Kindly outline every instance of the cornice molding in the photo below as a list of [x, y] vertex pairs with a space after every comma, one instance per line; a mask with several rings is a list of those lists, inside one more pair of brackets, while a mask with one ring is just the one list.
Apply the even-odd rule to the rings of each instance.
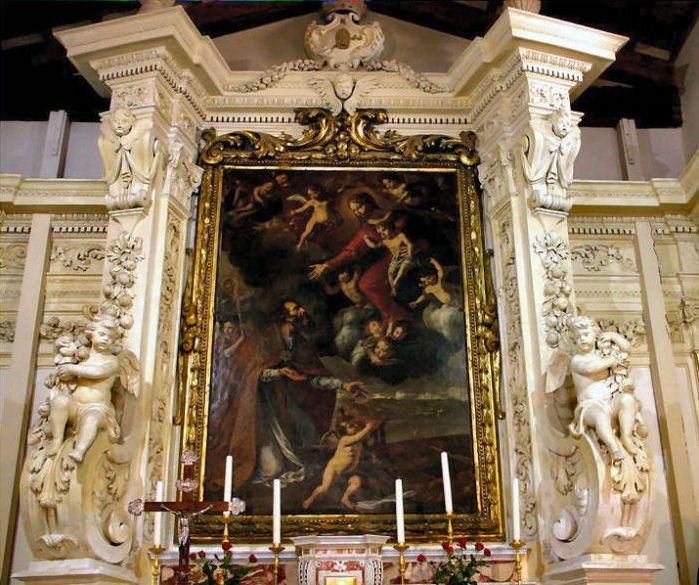
[[448, 76], [454, 80], [456, 94], [467, 93], [465, 87], [482, 77], [486, 68], [490, 68], [499, 61], [506, 59], [517, 46], [525, 46], [543, 54], [555, 50], [557, 59], [568, 59], [589, 63], [584, 75], [572, 92], [573, 98], [583, 92], [615, 59], [616, 52], [628, 41], [626, 37], [525, 11], [510, 8], [505, 10], [485, 36], [476, 38], [465, 50], [448, 72]]
[[570, 214], [583, 215], [590, 212], [594, 208], [627, 208], [631, 214], [633, 209], [641, 208], [649, 211], [654, 210], [660, 213], [665, 212], [690, 211], [689, 206], [692, 200], [692, 195], [685, 187], [686, 181], [682, 177], [678, 179], [665, 178], [646, 181], [574, 181], [567, 195], [573, 200], [573, 207]]
[[36, 179], [14, 174], [0, 174], [0, 208], [8, 214], [25, 213], [64, 213], [68, 211], [72, 213], [99, 213], [106, 212], [105, 201], [108, 190], [105, 181], [101, 179]]
[[[252, 107], [273, 109], [275, 115], [289, 115], [295, 108], [319, 106], [319, 98], [308, 83], [320, 76], [336, 76], [336, 71], [294, 71], [274, 85], [250, 95], [225, 90], [254, 79], [258, 71], [232, 71], [211, 39], [200, 34], [181, 6], [157, 11], [143, 13], [68, 30], [56, 31], [55, 35], [67, 49], [69, 57], [81, 73], [101, 95], [109, 95], [108, 84], [141, 78], [144, 73], [159, 72], [176, 93], [183, 95], [207, 121], [212, 121], [218, 114], [233, 115]], [[392, 115], [412, 115], [440, 108], [451, 110], [454, 116], [467, 111], [469, 99], [464, 98], [468, 94], [479, 97], [479, 85], [488, 69], [501, 68], [501, 77], [515, 67], [536, 75], [542, 75], [572, 87], [574, 95], [591, 83], [614, 59], [614, 54], [626, 41], [625, 37], [515, 9], [506, 9], [485, 37], [474, 39], [447, 73], [414, 73], [428, 82], [450, 90], [444, 93], [432, 94], [406, 81], [406, 76], [394, 71], [351, 71], [352, 77], [381, 76], [379, 87], [360, 106], [389, 108]]]
[[134, 53], [155, 48], [164, 48], [175, 58], [180, 67], [191, 70], [208, 93], [220, 93], [220, 83], [230, 75], [230, 69], [218, 49], [210, 38], [202, 36], [180, 5], [171, 8], [138, 14], [71, 29], [54, 31], [54, 34], [67, 50], [68, 56], [80, 72], [102, 96], [109, 96], [109, 91], [90, 62], [93, 60]]

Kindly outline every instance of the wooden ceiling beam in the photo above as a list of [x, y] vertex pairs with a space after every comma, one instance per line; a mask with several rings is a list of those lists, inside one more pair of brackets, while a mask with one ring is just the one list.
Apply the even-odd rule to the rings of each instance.
[[368, 5], [371, 11], [393, 17], [404, 21], [434, 29], [439, 31], [461, 37], [470, 38], [484, 34], [497, 19], [497, 8], [501, 4], [500, 0], [490, 0], [485, 5], [485, 9], [476, 8], [470, 5], [452, 1], [412, 0], [371, 0]]
[[239, 0], [232, 2], [177, 2], [187, 10], [188, 15], [203, 34], [207, 34], [211, 36], [220, 36], [309, 13], [316, 12], [319, 8], [320, 3], [313, 1], [263, 1], [265, 2]]
[[672, 62], [667, 61], [638, 53], [630, 49], [624, 48], [617, 54], [616, 61], [602, 74], [602, 78], [632, 85], [649, 85], [677, 87], [677, 81]]

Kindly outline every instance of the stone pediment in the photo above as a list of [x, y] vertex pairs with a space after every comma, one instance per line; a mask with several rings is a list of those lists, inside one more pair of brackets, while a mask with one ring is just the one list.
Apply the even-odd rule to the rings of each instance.
[[[250, 29], [217, 37], [212, 41], [233, 71], [247, 70], [260, 72], [282, 63], [309, 57], [304, 47], [304, 38], [308, 25], [319, 20], [318, 15], [302, 15]], [[470, 40], [452, 35], [383, 15], [370, 12], [363, 18], [362, 23], [379, 23], [385, 39], [382, 58], [399, 60], [419, 71], [439, 73], [445, 73], [469, 44]], [[418, 51], [413, 50], [417, 45], [425, 50]]]
[[[294, 38], [288, 48], [284, 47], [276, 64], [264, 71], [253, 69], [273, 60], [271, 53], [256, 63], [230, 59], [246, 38], [254, 47], [256, 35], [275, 30], [273, 25], [235, 34], [230, 43], [223, 38], [215, 41], [201, 35], [180, 6], [54, 33], [68, 50], [68, 55], [83, 76], [103, 95], [122, 89], [134, 75], [157, 71], [170, 88], [185, 99], [198, 114], [212, 123], [235, 123], [239, 117], [235, 112], [255, 110], [260, 121], [292, 122], [294, 109], [307, 107], [342, 108], [344, 100], [342, 86], [353, 86], [353, 108], [379, 107], [386, 109], [397, 121], [411, 119], [423, 124], [440, 124], [439, 119], [449, 119], [456, 124], [474, 116], [520, 67], [569, 82], [574, 96], [580, 93], [613, 61], [615, 52], [625, 41], [623, 37], [513, 9], [506, 10], [487, 34], [468, 43], [460, 53], [450, 45], [452, 37], [431, 31], [432, 47], [445, 52], [433, 63], [402, 61], [395, 35], [421, 29], [384, 16], [375, 18], [386, 28], [384, 54], [370, 51], [358, 66], [343, 69], [304, 55], [302, 32], [310, 18], [289, 19], [288, 25], [298, 27], [299, 35], [284, 34], [285, 39]], [[568, 38], [564, 57], [547, 53], [564, 37]], [[131, 107], [139, 105], [139, 96], [127, 96]], [[438, 72], [421, 69], [429, 65], [442, 70]], [[152, 96], [144, 96], [143, 103], [152, 103]], [[349, 75], [350, 79], [337, 79], [342, 74]], [[420, 51], [437, 55], [439, 51]], [[282, 59], [301, 55], [289, 61]], [[399, 49], [410, 52], [409, 46]]]

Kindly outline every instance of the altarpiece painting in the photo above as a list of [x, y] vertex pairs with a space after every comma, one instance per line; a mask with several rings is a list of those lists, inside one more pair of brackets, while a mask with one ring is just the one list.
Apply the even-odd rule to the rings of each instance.
[[[217, 137], [210, 133], [202, 156], [205, 172], [199, 206], [197, 243], [183, 322], [183, 389], [184, 445], [200, 453], [199, 497], [208, 501], [222, 498], [226, 455], [234, 456], [234, 494], [246, 501], [246, 513], [235, 520], [234, 531], [249, 541], [263, 538], [270, 529], [272, 479], [281, 479], [285, 534], [393, 531], [394, 479], [403, 478], [408, 534], [430, 539], [445, 531], [440, 452], [450, 453], [456, 532], [495, 536], [501, 532], [494, 412], [498, 362], [493, 299], [482, 244], [481, 216], [472, 137], [378, 135], [371, 123], [381, 120], [381, 112], [369, 111], [335, 117], [320, 109], [297, 116], [310, 127], [300, 139], [244, 132]], [[217, 532], [202, 520], [194, 531], [203, 536]]]

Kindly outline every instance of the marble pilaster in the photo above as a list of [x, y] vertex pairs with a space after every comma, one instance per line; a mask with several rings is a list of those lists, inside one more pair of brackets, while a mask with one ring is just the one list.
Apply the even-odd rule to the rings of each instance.
[[[26, 253], [17, 317], [12, 359], [9, 375], [12, 385], [12, 390], [6, 389], [8, 395], [0, 422], [4, 439], [0, 444], [0, 456], [3, 462], [3, 471], [0, 475], [0, 492], [4, 495], [0, 509], [0, 546], [2, 566], [2, 581], [8, 580], [11, 565], [19, 498], [19, 479], [34, 393], [36, 357], [39, 341], [39, 329], [43, 315], [46, 275], [50, 257], [52, 239], [50, 214], [36, 214], [32, 218], [30, 235]], [[9, 438], [16, 437], [16, 441]]]
[[[61, 39], [71, 54], [87, 55], [92, 76], [98, 76], [111, 96], [110, 110], [103, 115], [103, 134], [99, 141], [107, 186], [106, 206], [109, 210], [102, 301], [93, 311], [116, 317], [123, 332], [119, 355], [127, 355], [138, 368], [136, 396], [128, 397], [119, 423], [123, 441], [112, 445], [104, 432], [99, 434], [82, 460], [68, 464], [68, 490], [49, 503], [26, 490], [30, 510], [24, 515], [30, 544], [37, 559], [59, 559], [34, 563], [20, 577], [29, 582], [62, 583], [72, 565], [79, 565], [83, 582], [133, 582], [135, 575], [148, 575], [149, 567], [142, 542], [152, 540], [151, 524], [132, 525], [125, 503], [138, 497], [153, 498], [157, 481], [166, 475], [170, 446], [180, 300], [182, 291], [187, 223], [190, 211], [190, 198], [202, 174], [194, 162], [203, 113], [194, 95], [200, 92], [194, 75], [185, 71], [170, 51], [183, 57], [188, 51], [157, 40], [146, 57], [152, 60], [151, 67], [133, 68], [143, 50], [123, 42], [122, 21], [113, 20], [77, 29]], [[38, 485], [31, 473], [37, 450], [25, 466], [26, 485]], [[155, 17], [147, 13], [127, 18], [134, 27]], [[106, 481], [107, 494], [115, 497], [104, 510], [99, 495]], [[86, 513], [87, 507], [101, 503], [102, 507], [95, 515]], [[56, 509], [54, 522], [44, 509], [48, 505]], [[125, 571], [114, 565], [128, 563], [133, 570]], [[75, 504], [84, 508], [83, 513], [70, 513]], [[97, 503], [90, 498], [97, 493]]]
[[[529, 563], [530, 575], [540, 572], [533, 567], [544, 566], [547, 576], [587, 554], [609, 553], [599, 568], [600, 582], [615, 582], [615, 564], [628, 564], [629, 556], [639, 552], [647, 531], [651, 492], [646, 490], [639, 499], [625, 499], [618, 513], [620, 493], [606, 480], [613, 468], [600, 457], [595, 443], [567, 444], [568, 425], [557, 418], [551, 368], [559, 358], [574, 351], [568, 320], [576, 314], [567, 219], [573, 201], [567, 196], [580, 143], [579, 121], [582, 115], [571, 111], [571, 99], [594, 78], [602, 65], [599, 50], [601, 43], [585, 47], [578, 43], [580, 30], [568, 30], [562, 22], [555, 38], [542, 43], [518, 42], [518, 27], [525, 19], [531, 26], [537, 17], [509, 9], [501, 18], [510, 42], [501, 44], [501, 52], [490, 56], [494, 66], [485, 72], [473, 92], [469, 119], [479, 137], [480, 176], [486, 199], [486, 213], [495, 255], [503, 353], [504, 400], [507, 416], [503, 426], [512, 455], [508, 465], [519, 479], [522, 535], [535, 552]], [[575, 574], [562, 571], [559, 583], [582, 583]], [[625, 39], [608, 37], [607, 42], [618, 50]], [[572, 495], [585, 492], [584, 505]], [[550, 25], [542, 18], [541, 27]]]
[[637, 262], [641, 276], [643, 313], [648, 333], [648, 345], [651, 356], [651, 373], [659, 415], [658, 420], [666, 451], [667, 479], [671, 512], [678, 528], [675, 532], [680, 578], [684, 582], [691, 582], [693, 577], [689, 574], [689, 563], [699, 552], [696, 527], [699, 516], [699, 502], [696, 491], [699, 479], [699, 464], [691, 455], [691, 446], [687, 441], [691, 434], [684, 421], [681, 390], [675, 366], [675, 358], [666, 317], [665, 302], [659, 266], [650, 221], [637, 221], [635, 225]]

